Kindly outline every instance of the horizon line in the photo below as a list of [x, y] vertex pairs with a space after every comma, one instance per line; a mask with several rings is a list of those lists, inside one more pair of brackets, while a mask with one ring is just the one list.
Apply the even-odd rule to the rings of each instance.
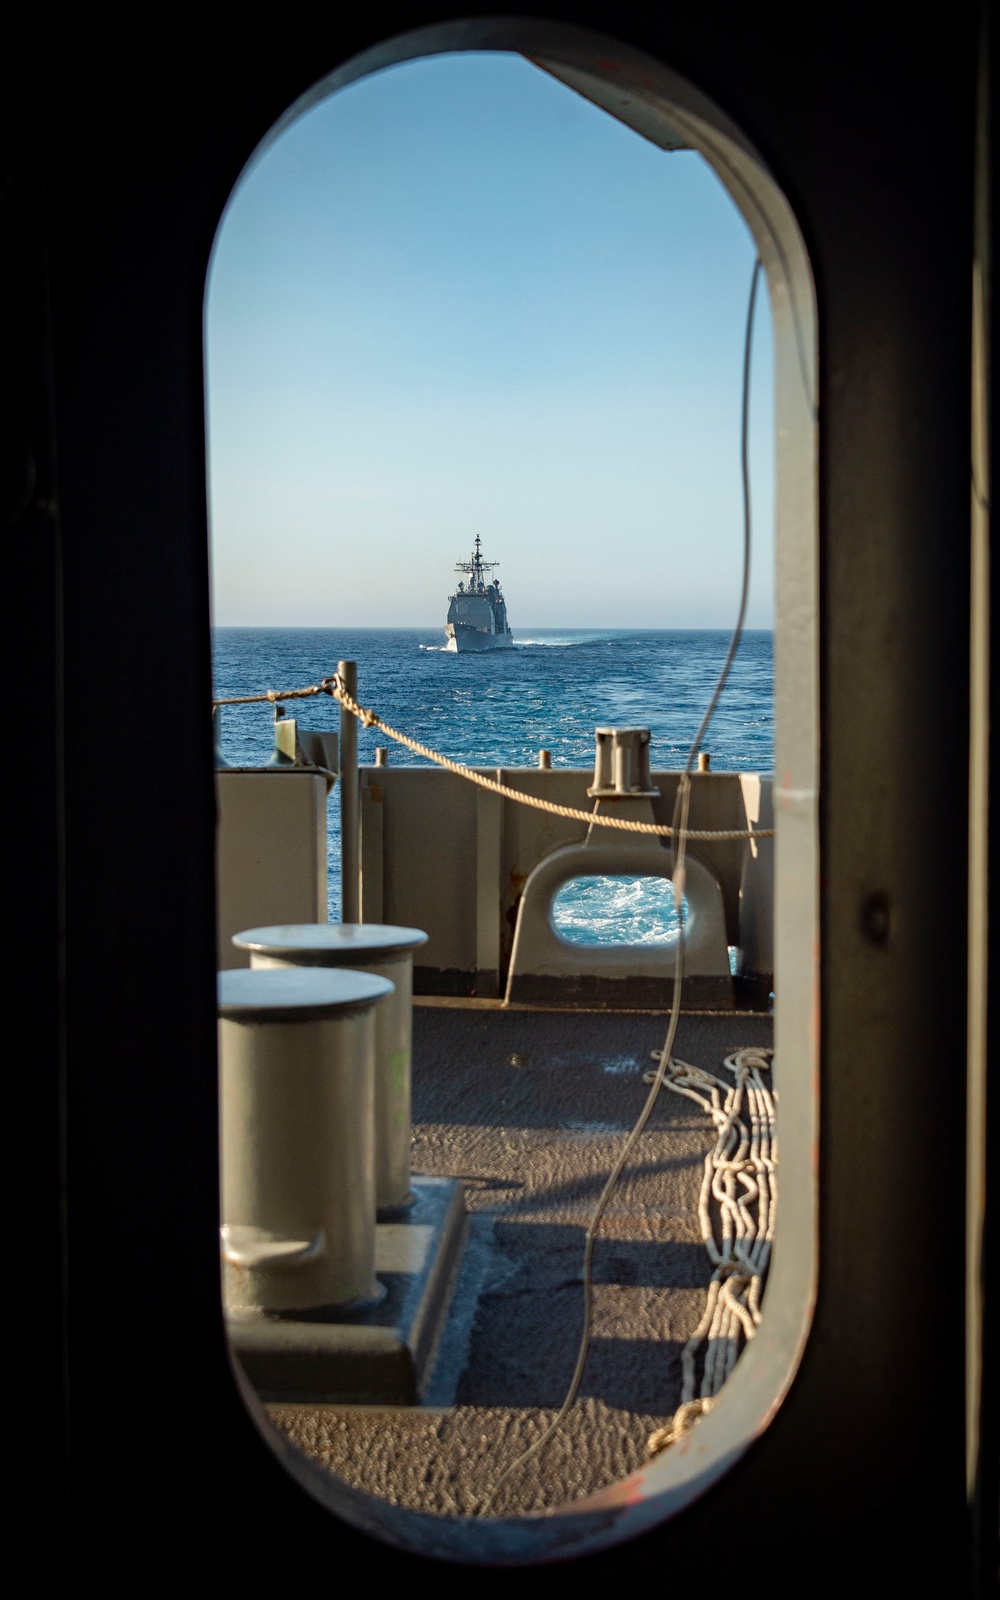
[[[418, 632], [444, 633], [441, 624], [405, 624], [395, 625], [315, 623], [288, 624], [284, 623], [218, 623], [213, 621], [210, 625], [213, 630], [236, 629], [243, 631], [316, 631], [343, 632], [356, 631], [389, 633]], [[515, 638], [520, 634], [543, 632], [555, 633], [574, 632], [657, 633], [708, 632], [732, 633], [732, 624], [708, 626], [640, 627], [609, 624], [568, 625], [541, 625], [522, 627], [512, 631]], [[742, 633], [774, 633], [773, 625], [763, 626], [744, 626]]]

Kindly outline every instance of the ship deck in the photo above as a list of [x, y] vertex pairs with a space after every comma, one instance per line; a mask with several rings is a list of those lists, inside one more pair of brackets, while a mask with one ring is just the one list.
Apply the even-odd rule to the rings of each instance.
[[[563, 1399], [576, 1358], [582, 1310], [582, 1260], [585, 1225], [613, 1160], [647, 1093], [642, 1077], [666, 1030], [666, 1013], [558, 1011], [486, 1001], [423, 998], [414, 1009], [414, 1171], [462, 1179], [470, 1218], [451, 1306], [422, 1405], [413, 1408], [299, 1404], [270, 1406], [273, 1418], [295, 1445], [340, 1479], [396, 1505], [441, 1514], [473, 1514], [505, 1465], [538, 1436]], [[701, 1317], [711, 1269], [699, 1232], [697, 1205], [703, 1159], [715, 1138], [708, 1120], [690, 1101], [664, 1091], [606, 1213], [595, 1255], [594, 1333], [578, 1402], [553, 1441], [504, 1486], [493, 1507], [499, 1514], [542, 1510], [607, 1485], [641, 1466], [649, 1433], [668, 1421], [680, 1400], [680, 1352]], [[771, 1044], [771, 1016], [733, 1012], [683, 1014], [674, 1053], [717, 1073], [733, 1048]]]

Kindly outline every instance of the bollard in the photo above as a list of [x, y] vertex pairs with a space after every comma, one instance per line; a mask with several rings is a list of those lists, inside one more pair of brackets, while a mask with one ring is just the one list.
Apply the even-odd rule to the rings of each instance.
[[545, 770], [550, 770], [552, 765], [551, 752], [547, 749], [540, 749], [538, 753], [538, 768]]
[[[360, 806], [357, 751], [358, 723], [353, 715], [341, 707], [340, 720], [341, 889], [341, 920], [350, 923], [357, 922], [360, 916], [359, 855], [359, 812]], [[353, 699], [357, 699], [357, 667], [354, 661], [340, 660], [338, 664], [338, 674], [345, 688]]]
[[643, 728], [618, 728], [598, 727], [595, 731], [595, 765], [593, 782], [587, 793], [592, 797], [617, 799], [626, 796], [650, 797], [658, 793], [651, 784], [649, 747], [650, 743], [650, 730]]
[[253, 929], [234, 936], [233, 945], [249, 955], [253, 969], [288, 967], [360, 969], [390, 981], [394, 992], [375, 1008], [375, 1145], [376, 1203], [380, 1217], [411, 1204], [410, 1174], [412, 1009], [413, 950], [427, 942], [427, 935], [420, 930], [376, 924], [307, 924]]
[[235, 1312], [286, 1312], [361, 1305], [382, 1295], [375, 1273], [374, 1053], [376, 1005], [392, 994], [391, 982], [370, 973], [308, 970], [256, 971], [243, 968], [219, 973], [219, 1020], [223, 1286], [227, 1310]]

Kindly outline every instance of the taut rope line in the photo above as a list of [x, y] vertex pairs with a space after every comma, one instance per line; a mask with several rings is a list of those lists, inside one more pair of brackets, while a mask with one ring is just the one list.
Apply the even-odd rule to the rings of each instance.
[[[268, 691], [261, 695], [213, 699], [213, 710], [221, 706], [267, 702], [271, 703], [328, 694], [367, 728], [377, 728], [389, 738], [435, 764], [486, 790], [527, 807], [588, 824], [644, 835], [673, 837], [682, 831], [670, 825], [642, 822], [564, 805], [525, 793], [475, 771], [467, 766], [441, 754], [389, 725], [373, 711], [360, 705], [343, 687], [338, 675], [334, 674], [322, 680], [319, 684], [288, 691]], [[692, 830], [684, 829], [684, 836], [691, 841], [720, 842], [774, 838], [774, 829]]]
[[287, 691], [279, 691], [269, 690], [261, 694], [239, 697], [213, 698], [212, 703], [213, 711], [220, 706], [237, 705], [268, 702], [273, 704], [286, 700], [313, 697], [324, 693], [332, 696], [334, 692], [332, 686], [336, 679], [336, 675], [322, 679], [320, 684], [308, 686]]

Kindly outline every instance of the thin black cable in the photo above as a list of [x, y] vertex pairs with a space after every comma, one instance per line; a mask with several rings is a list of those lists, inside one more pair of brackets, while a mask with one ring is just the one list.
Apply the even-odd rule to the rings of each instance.
[[762, 262], [756, 259], [751, 282], [745, 337], [741, 426], [741, 461], [744, 517], [743, 574], [739, 612], [727, 655], [707, 708], [692, 743], [678, 787], [673, 814], [672, 856], [674, 901], [678, 927], [671, 1012], [666, 1039], [647, 1099], [613, 1166], [594, 1211], [586, 1233], [583, 1268], [584, 1311], [582, 1332], [575, 1368], [559, 1412], [537, 1440], [502, 1471], [482, 1505], [480, 1514], [487, 1515], [496, 1495], [508, 1478], [546, 1445], [564, 1421], [576, 1399], [589, 1350], [593, 1308], [592, 1266], [595, 1241], [610, 1196], [645, 1127], [664, 1083], [678, 1028], [684, 967], [684, 938], [683, 907], [687, 829], [690, 801], [690, 776], [698, 753], [726, 683], [741, 640], [748, 604], [751, 570], [752, 530], [749, 455], [750, 382], [754, 313]]

